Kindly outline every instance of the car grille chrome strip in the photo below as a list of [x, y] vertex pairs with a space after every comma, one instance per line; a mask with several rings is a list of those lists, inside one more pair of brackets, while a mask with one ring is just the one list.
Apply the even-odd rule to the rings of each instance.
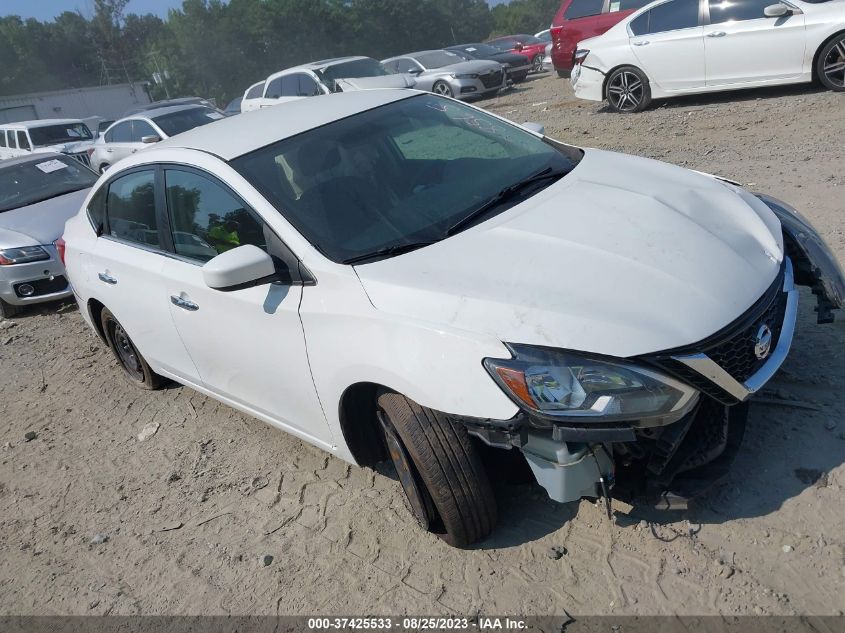
[[737, 380], [707, 355], [702, 353], [673, 356], [672, 359], [683, 364], [712, 382], [739, 401], [744, 401], [763, 387], [774, 375], [786, 359], [791, 346], [797, 319], [798, 301], [799, 295], [794, 283], [792, 263], [787, 257], [785, 264], [785, 272], [782, 291], [787, 295], [784, 318], [776, 346], [766, 363], [743, 383]]

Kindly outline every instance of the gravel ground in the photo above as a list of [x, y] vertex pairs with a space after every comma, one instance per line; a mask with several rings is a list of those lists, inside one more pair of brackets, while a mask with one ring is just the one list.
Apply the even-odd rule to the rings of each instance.
[[[664, 515], [618, 504], [613, 523], [591, 502], [556, 506], [536, 486], [512, 485], [499, 492], [501, 524], [492, 539], [469, 551], [454, 550], [414, 526], [391, 472], [355, 468], [191, 390], [176, 386], [155, 393], [137, 391], [122, 380], [111, 357], [82, 321], [74, 305], [49, 305], [0, 326], [0, 614], [468, 614], [476, 612], [511, 614], [841, 614], [845, 608], [845, 465], [845, 422], [843, 406], [845, 317], [832, 326], [815, 325], [811, 294], [803, 292], [800, 323], [791, 357], [769, 387], [769, 399], [794, 403], [752, 404], [747, 438], [729, 479], [687, 513]], [[845, 218], [841, 212], [843, 112], [843, 97], [806, 86], [671, 101], [639, 115], [613, 115], [597, 104], [575, 101], [567, 82], [545, 75], [482, 105], [515, 120], [544, 122], [548, 134], [568, 142], [644, 155], [723, 175], [793, 203], [811, 218], [841, 259], [845, 261]]]

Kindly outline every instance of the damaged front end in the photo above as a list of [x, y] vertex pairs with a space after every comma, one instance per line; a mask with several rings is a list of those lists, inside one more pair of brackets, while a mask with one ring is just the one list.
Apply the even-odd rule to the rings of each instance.
[[833, 322], [832, 310], [844, 307], [845, 285], [841, 268], [820, 236], [795, 210], [767, 196], [758, 196], [782, 221], [786, 254], [780, 272], [770, 287], [748, 311], [714, 335], [689, 346], [624, 360], [595, 357], [564, 351], [510, 344], [513, 359], [485, 359], [485, 368], [523, 411], [509, 421], [463, 419], [470, 433], [492, 447], [520, 449], [537, 480], [555, 501], [567, 502], [586, 497], [606, 496], [612, 486], [615, 496], [634, 502], [648, 501], [660, 508], [687, 508], [687, 502], [727, 475], [744, 436], [749, 399], [772, 378], [789, 354], [799, 307], [796, 284], [810, 286], [818, 301], [818, 323]]

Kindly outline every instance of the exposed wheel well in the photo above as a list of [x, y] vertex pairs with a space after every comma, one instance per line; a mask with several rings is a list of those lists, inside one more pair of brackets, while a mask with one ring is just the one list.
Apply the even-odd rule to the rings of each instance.
[[372, 467], [379, 462], [387, 458], [382, 438], [382, 432], [376, 415], [377, 407], [377, 392], [384, 386], [374, 383], [365, 382], [352, 385], [345, 390], [341, 398], [339, 409], [339, 417], [344, 438], [354, 458], [359, 465]]
[[102, 310], [104, 309], [105, 305], [95, 299], [90, 299], [88, 302], [88, 310], [94, 325], [103, 342], [107, 342], [102, 326], [101, 319]]
[[845, 30], [840, 30], [830, 36], [821, 43], [815, 52], [812, 63], [811, 72], [813, 81], [820, 81], [817, 72], [817, 63], [822, 50], [830, 41], [845, 34]]

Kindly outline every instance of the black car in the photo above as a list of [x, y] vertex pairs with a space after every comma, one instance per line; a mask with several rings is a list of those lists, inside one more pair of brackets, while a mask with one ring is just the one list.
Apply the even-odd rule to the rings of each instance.
[[447, 50], [456, 54], [467, 60], [487, 60], [499, 62], [505, 67], [509, 78], [516, 82], [523, 81], [532, 69], [531, 60], [526, 56], [516, 53], [506, 52], [489, 45], [481, 43], [471, 43], [448, 47]]

